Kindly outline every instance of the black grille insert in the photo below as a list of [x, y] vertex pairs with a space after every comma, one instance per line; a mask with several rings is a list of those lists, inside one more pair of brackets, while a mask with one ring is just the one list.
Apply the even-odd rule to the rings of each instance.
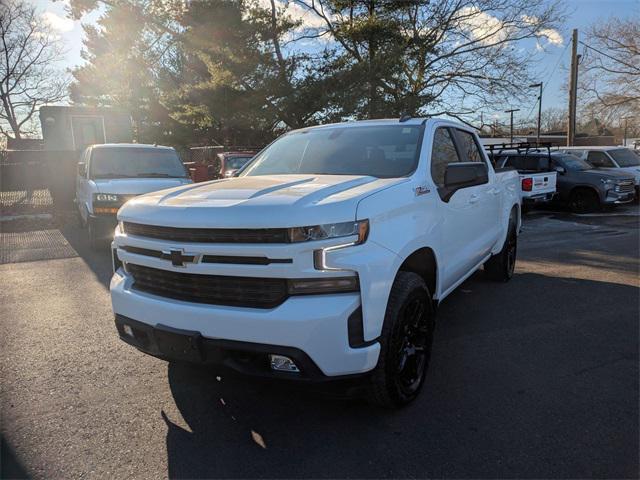
[[288, 286], [287, 279], [242, 277], [193, 274], [169, 271], [132, 264], [127, 264], [126, 268], [134, 278], [133, 289], [164, 297], [191, 302], [199, 303], [256, 308], [273, 308], [284, 302], [288, 296]]
[[290, 243], [289, 238], [288, 229], [284, 228], [264, 229], [222, 229], [200, 228], [185, 228], [147, 225], [128, 222], [124, 222], [124, 230], [126, 234], [163, 240], [181, 242], [212, 243]]

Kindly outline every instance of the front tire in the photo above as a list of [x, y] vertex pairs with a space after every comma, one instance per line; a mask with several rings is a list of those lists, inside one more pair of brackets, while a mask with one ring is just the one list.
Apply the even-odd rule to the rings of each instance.
[[87, 223], [84, 219], [82, 215], [81, 208], [84, 208], [80, 206], [78, 206], [77, 210], [76, 208], [78, 227], [81, 229], [85, 229], [87, 225], [85, 224]]
[[492, 256], [484, 265], [484, 270], [487, 277], [492, 280], [502, 282], [507, 282], [513, 277], [517, 255], [517, 242], [516, 217], [515, 212], [510, 217], [508, 226], [507, 235], [505, 242], [501, 250], [498, 254]]
[[90, 249], [94, 251], [99, 250], [102, 244], [102, 240], [98, 236], [95, 225], [89, 217], [87, 223], [87, 231]]
[[417, 397], [423, 385], [431, 354], [434, 326], [434, 315], [430, 293], [423, 279], [415, 273], [400, 271], [396, 277], [389, 296], [380, 343], [381, 347], [378, 363], [370, 378], [370, 402], [388, 408], [397, 408], [407, 405]]
[[569, 206], [572, 212], [577, 213], [588, 213], [597, 211], [600, 207], [600, 200], [597, 193], [589, 189], [579, 188], [570, 193]]

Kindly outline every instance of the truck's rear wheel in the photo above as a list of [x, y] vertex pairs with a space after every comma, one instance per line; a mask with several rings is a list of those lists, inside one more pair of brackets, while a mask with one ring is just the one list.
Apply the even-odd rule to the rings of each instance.
[[421, 390], [430, 360], [434, 326], [434, 318], [431, 299], [427, 286], [420, 276], [411, 272], [399, 272], [392, 288], [387, 306], [381, 338], [381, 349], [378, 363], [370, 378], [370, 400], [374, 403], [385, 407], [396, 408], [406, 405], [415, 399]]
[[484, 271], [488, 278], [495, 281], [506, 282], [512, 278], [514, 273], [517, 254], [517, 237], [515, 213], [510, 216], [507, 235], [505, 242], [501, 250], [498, 254], [492, 256], [484, 265]]

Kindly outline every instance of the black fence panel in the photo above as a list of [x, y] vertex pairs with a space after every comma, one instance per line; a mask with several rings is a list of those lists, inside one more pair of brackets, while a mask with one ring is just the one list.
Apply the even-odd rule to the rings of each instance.
[[15, 150], [0, 151], [0, 190], [4, 192], [9, 191], [29, 191], [43, 189], [49, 189], [57, 207], [68, 207], [72, 205], [75, 194], [75, 185], [76, 167], [80, 153], [76, 151]]

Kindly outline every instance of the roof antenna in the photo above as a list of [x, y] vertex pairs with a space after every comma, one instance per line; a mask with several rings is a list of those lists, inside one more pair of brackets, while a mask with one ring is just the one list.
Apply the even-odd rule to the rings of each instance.
[[411, 119], [413, 117], [410, 115], [405, 113], [405, 114], [402, 115], [399, 120], [400, 123], [403, 123]]

